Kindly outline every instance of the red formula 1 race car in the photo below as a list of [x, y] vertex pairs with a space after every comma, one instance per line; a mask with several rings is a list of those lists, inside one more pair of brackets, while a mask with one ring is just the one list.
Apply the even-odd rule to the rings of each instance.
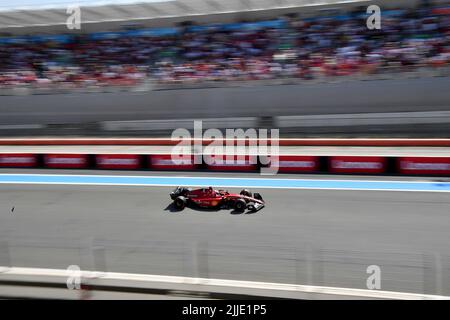
[[211, 187], [192, 190], [193, 189], [182, 187], [178, 187], [169, 195], [174, 202], [175, 209], [182, 210], [187, 206], [196, 206], [201, 208], [222, 209], [233, 209], [239, 212], [243, 212], [247, 209], [251, 212], [255, 212], [261, 210], [266, 204], [259, 193], [252, 194], [249, 190], [244, 189], [238, 194], [234, 194], [224, 190], [216, 190]]

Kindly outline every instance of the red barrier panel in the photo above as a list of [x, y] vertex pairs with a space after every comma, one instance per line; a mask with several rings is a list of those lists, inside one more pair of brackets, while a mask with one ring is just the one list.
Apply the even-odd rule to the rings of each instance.
[[19, 167], [23, 168], [30, 167], [35, 167], [37, 163], [37, 156], [33, 154], [0, 154], [0, 167]]
[[67, 168], [65, 169], [74, 168], [72, 169], [87, 168], [88, 166], [88, 155], [84, 154], [45, 154], [44, 157], [44, 166], [48, 168]]
[[404, 174], [437, 174], [450, 175], [450, 157], [445, 158], [443, 157], [401, 157], [397, 159], [397, 168], [399, 173]]
[[104, 155], [96, 155], [96, 164], [97, 168], [104, 169], [140, 169], [140, 155], [120, 154], [113, 155], [109, 154]]
[[380, 173], [384, 173], [386, 170], [387, 159], [384, 157], [370, 157], [348, 156], [335, 156], [329, 158], [329, 171], [333, 173], [368, 173], [373, 174]]
[[213, 156], [209, 155], [204, 155], [204, 161], [207, 165], [207, 168], [211, 170], [226, 171], [252, 171], [257, 169], [257, 157], [253, 156], [252, 157], [247, 155], [242, 159], [236, 155], [231, 157], [229, 155], [227, 160], [227, 156], [221, 155], [217, 155]]
[[319, 157], [315, 156], [279, 156], [279, 172], [314, 172], [319, 170]]
[[156, 170], [193, 170], [198, 166], [194, 162], [194, 156], [184, 156], [182, 160], [181, 158], [179, 163], [178, 161], [174, 162], [171, 155], [148, 155], [148, 161], [149, 167]]

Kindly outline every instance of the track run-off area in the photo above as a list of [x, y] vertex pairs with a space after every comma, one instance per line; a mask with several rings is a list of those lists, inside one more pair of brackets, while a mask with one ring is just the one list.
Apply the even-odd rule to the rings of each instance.
[[[450, 295], [450, 250], [449, 246], [450, 212], [450, 181], [436, 178], [289, 175], [263, 176], [254, 174], [142, 172], [138, 174], [120, 171], [22, 170], [0, 169], [0, 266], [64, 269], [73, 264], [87, 270], [254, 281], [366, 289], [367, 268], [374, 264], [381, 269], [381, 290], [444, 295]], [[238, 214], [232, 211], [201, 210], [187, 209], [179, 213], [172, 209], [168, 193], [178, 185], [195, 187], [210, 186], [237, 191], [245, 187], [261, 193], [267, 204], [266, 208], [254, 214]]]

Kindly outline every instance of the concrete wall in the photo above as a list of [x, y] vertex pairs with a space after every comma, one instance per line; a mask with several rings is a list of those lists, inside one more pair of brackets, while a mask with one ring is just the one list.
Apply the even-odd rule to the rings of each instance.
[[281, 85], [219, 88], [107, 93], [41, 95], [25, 96], [0, 96], [0, 125], [89, 123], [107, 121], [170, 119], [193, 119], [231, 117], [251, 117], [326, 114], [423, 111], [450, 111], [450, 77], [432, 78], [392, 80], [356, 81], [338, 83], [291, 85]]

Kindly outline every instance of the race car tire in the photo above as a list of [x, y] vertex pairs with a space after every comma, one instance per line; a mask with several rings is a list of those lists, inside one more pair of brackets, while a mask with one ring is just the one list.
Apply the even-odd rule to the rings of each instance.
[[241, 212], [245, 211], [247, 205], [245, 201], [246, 200], [240, 199], [236, 200], [236, 201], [234, 205], [235, 210], [239, 212]]
[[247, 208], [248, 208], [250, 212], [256, 212], [255, 202], [254, 204], [254, 202], [250, 202], [249, 204], [248, 202]]
[[243, 195], [248, 197], [252, 197], [252, 192], [251, 194], [250, 190], [246, 189], [243, 189], [240, 193], [240, 195]]
[[187, 204], [187, 199], [184, 197], [182, 196], [178, 196], [174, 201], [175, 208], [180, 211], [184, 209], [186, 209], [185, 208]]
[[260, 193], [254, 193], [253, 197], [258, 200], [263, 200], [263, 199]]

